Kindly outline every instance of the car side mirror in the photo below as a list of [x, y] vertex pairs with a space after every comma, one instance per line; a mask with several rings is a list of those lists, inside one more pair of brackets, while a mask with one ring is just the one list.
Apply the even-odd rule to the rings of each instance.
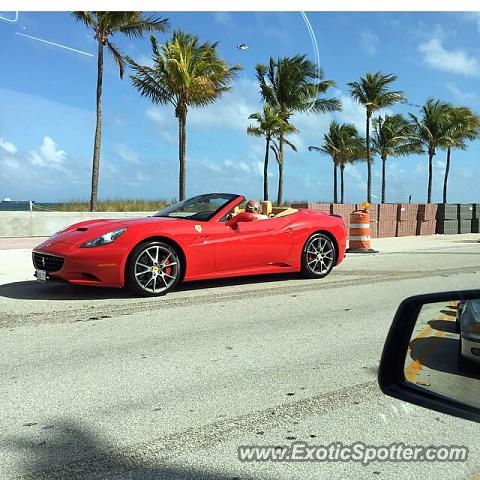
[[226, 222], [226, 225], [233, 228], [236, 228], [238, 223], [245, 222], [250, 222], [254, 220], [255, 220], [255, 216], [251, 213], [247, 212], [241, 212]]
[[480, 399], [478, 395], [480, 384], [480, 290], [471, 290], [415, 296], [408, 298], [401, 303], [389, 331], [383, 350], [378, 376], [380, 388], [387, 395], [440, 412], [478, 422], [480, 421]]

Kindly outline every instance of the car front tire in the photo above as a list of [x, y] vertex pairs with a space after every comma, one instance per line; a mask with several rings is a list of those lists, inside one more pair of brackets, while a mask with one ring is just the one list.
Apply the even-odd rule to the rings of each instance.
[[126, 284], [129, 289], [135, 293], [144, 296], [151, 296], [151, 297], [164, 295], [175, 288], [180, 280], [182, 273], [182, 261], [180, 255], [174, 247], [167, 243], [159, 241], [149, 241], [141, 244], [134, 248], [129, 258], [126, 269]]

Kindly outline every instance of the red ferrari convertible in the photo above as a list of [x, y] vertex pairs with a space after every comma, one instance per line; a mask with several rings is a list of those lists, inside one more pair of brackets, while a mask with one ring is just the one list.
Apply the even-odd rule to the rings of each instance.
[[279, 208], [272, 209], [271, 202], [263, 202], [263, 213], [269, 217], [262, 220], [242, 209], [245, 198], [236, 194], [212, 193], [193, 197], [170, 206], [149, 217], [128, 219], [90, 220], [75, 224], [60, 231], [33, 249], [33, 261], [38, 281], [63, 280], [72, 284], [111, 287], [127, 287], [141, 295], [152, 296], [164, 294], [173, 289], [179, 282], [227, 277], [285, 272], [299, 272], [307, 278], [323, 278], [344, 259], [346, 244], [346, 230], [343, 220], [337, 216], [307, 209]]

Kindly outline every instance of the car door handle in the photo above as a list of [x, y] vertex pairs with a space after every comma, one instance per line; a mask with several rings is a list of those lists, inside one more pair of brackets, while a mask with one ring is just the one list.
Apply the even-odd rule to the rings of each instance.
[[293, 228], [291, 227], [287, 227], [284, 229], [284, 233], [291, 233], [293, 232]]

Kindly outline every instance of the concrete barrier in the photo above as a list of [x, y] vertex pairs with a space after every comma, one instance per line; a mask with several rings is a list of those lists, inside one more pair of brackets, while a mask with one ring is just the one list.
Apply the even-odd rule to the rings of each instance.
[[150, 215], [156, 212], [30, 212], [0, 211], [0, 238], [46, 237], [67, 226], [83, 221], [91, 219], [116, 219], [138, 217], [144, 217]]

